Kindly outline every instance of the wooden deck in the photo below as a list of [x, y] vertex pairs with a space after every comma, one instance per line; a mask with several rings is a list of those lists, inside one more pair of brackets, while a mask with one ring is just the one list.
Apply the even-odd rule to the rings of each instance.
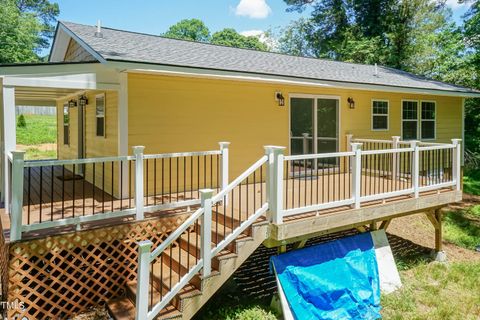
[[[131, 209], [135, 206], [133, 197], [115, 198], [106, 190], [92, 184], [79, 176], [73, 176], [70, 172], [64, 173], [60, 167], [44, 167], [41, 173], [38, 167], [26, 169], [31, 171], [25, 174], [23, 221], [24, 225], [75, 217], [85, 216]], [[351, 198], [351, 173], [336, 173], [317, 176], [303, 176], [289, 177], [284, 181], [283, 204], [285, 210], [291, 210], [296, 208], [347, 200]], [[252, 183], [238, 185], [230, 195], [231, 204], [225, 209], [221, 204], [214, 207], [216, 214], [220, 214], [233, 225], [245, 220], [246, 216], [261, 207], [266, 197], [266, 183]], [[363, 174], [361, 180], [362, 196], [393, 192], [411, 188], [411, 182], [407, 179], [393, 180], [384, 175]], [[350, 204], [333, 208], [314, 211], [284, 217], [285, 224], [291, 224], [296, 221], [307, 220], [313, 217], [338, 215], [342, 212], [353, 212]], [[185, 200], [200, 199], [198, 190], [166, 195], [153, 195], [145, 198], [145, 204], [167, 204]], [[413, 200], [409, 194], [382, 200], [363, 202], [362, 209], [368, 210], [380, 206], [388, 207], [387, 204]], [[81, 224], [83, 229], [128, 222], [134, 219], [132, 215]], [[39, 237], [49, 234], [74, 230], [76, 226], [66, 226], [23, 233], [26, 238]], [[196, 205], [173, 209], [153, 210], [146, 213], [146, 218], [157, 217], [163, 214], [171, 214], [194, 210]], [[421, 193], [421, 197], [425, 197], [452, 190], [450, 187], [444, 189]], [[1, 213], [3, 229], [8, 230], [10, 225], [8, 215]], [[321, 220], [322, 228], [316, 228], [313, 232], [329, 229], [329, 221]], [[421, 199], [415, 199], [407, 211], [415, 210], [415, 203]], [[352, 225], [348, 215], [342, 223], [346, 225]], [[429, 184], [426, 179], [421, 179], [421, 185]], [[459, 197], [455, 195], [449, 201], [453, 202]], [[292, 234], [291, 237], [298, 237], [300, 234]], [[364, 217], [365, 222], [372, 220]], [[279, 235], [283, 232], [279, 231], [275, 234]], [[278, 240], [282, 240], [282, 236], [278, 236]], [[68, 177], [62, 180], [62, 176]]]

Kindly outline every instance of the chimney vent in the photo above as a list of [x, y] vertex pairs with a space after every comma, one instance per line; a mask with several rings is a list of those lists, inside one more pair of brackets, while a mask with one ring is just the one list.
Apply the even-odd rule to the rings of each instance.
[[375, 63], [374, 68], [374, 76], [378, 77], [378, 70], [377, 63]]
[[97, 20], [97, 26], [96, 26], [97, 28], [95, 33], [95, 37], [99, 38], [103, 38], [103, 36], [101, 28], [101, 21], [99, 20]]

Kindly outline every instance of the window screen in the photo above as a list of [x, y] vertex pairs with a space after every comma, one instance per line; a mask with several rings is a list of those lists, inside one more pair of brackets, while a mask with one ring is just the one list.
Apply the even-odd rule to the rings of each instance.
[[96, 136], [105, 137], [105, 96], [103, 95], [98, 95], [96, 98]]
[[372, 130], [388, 130], [388, 121], [389, 103], [388, 101], [384, 101], [374, 100], [372, 103]]

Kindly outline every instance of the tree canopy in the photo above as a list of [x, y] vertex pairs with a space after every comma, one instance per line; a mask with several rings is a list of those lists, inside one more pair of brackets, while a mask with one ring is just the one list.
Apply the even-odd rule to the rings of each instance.
[[261, 50], [267, 50], [268, 48], [265, 44], [260, 41], [258, 37], [254, 36], [245, 36], [238, 33], [235, 29], [227, 28], [216, 32], [211, 35], [211, 33], [207, 26], [200, 20], [196, 19], [185, 19], [171, 26], [163, 35], [171, 38], [210, 43], [220, 45], [242, 48]]
[[59, 13], [59, 9], [58, 4], [45, 0], [0, 0], [0, 63], [33, 62], [41, 60], [40, 51], [49, 47], [51, 38], [54, 30], [54, 24]]

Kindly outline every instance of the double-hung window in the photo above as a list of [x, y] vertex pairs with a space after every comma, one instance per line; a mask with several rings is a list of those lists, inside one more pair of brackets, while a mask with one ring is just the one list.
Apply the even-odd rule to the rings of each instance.
[[385, 100], [372, 100], [372, 130], [377, 131], [379, 131], [388, 130], [389, 111], [389, 101]]
[[435, 128], [436, 110], [436, 106], [435, 102], [429, 101], [421, 101], [421, 139], [424, 140], [434, 140], [436, 135]]
[[69, 145], [70, 141], [70, 129], [69, 131], [70, 119], [69, 108], [68, 103], [65, 103], [63, 106], [63, 135], [64, 145]]
[[435, 125], [436, 113], [436, 103], [431, 101], [421, 101], [419, 106], [419, 101], [404, 100], [402, 103], [402, 138], [405, 140], [413, 140], [417, 139], [424, 140], [431, 140], [435, 139], [436, 133]]
[[101, 137], [105, 137], [105, 96], [106, 95], [102, 94], [96, 96], [96, 136]]

